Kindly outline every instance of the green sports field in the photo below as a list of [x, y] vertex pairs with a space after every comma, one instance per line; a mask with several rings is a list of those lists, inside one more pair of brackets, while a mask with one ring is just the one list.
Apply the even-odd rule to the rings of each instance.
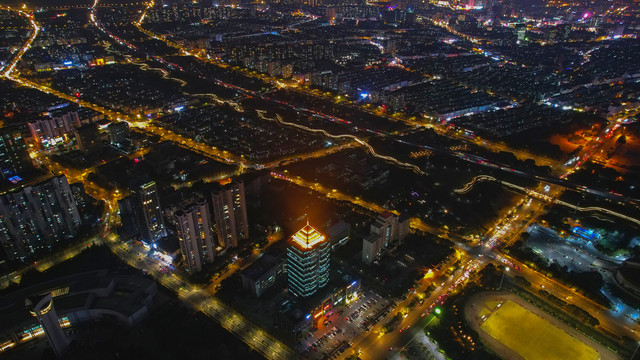
[[526, 360], [565, 360], [569, 359], [596, 360], [601, 357], [598, 352], [549, 322], [514, 302], [508, 300], [481, 325], [482, 330], [486, 331], [489, 335], [517, 353]]

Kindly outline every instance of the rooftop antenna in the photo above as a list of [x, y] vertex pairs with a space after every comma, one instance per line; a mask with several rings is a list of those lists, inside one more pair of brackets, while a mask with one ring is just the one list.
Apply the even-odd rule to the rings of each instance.
[[308, 214], [305, 213], [306, 221], [305, 233], [306, 243], [308, 247], [309, 245], [309, 238], [308, 227], [310, 226], [309, 223]]

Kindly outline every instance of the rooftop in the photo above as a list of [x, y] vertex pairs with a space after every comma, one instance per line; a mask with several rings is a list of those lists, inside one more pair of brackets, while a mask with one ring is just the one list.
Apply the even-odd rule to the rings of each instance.
[[380, 237], [380, 234], [373, 233], [368, 236], [364, 238], [364, 240], [372, 244], [377, 242]]
[[155, 292], [155, 282], [143, 276], [112, 273], [104, 269], [75, 274], [56, 278], [17, 290], [0, 297], [0, 318], [2, 318], [3, 329], [0, 335], [5, 335], [9, 332], [31, 324], [35, 320], [25, 307], [25, 299], [31, 299], [32, 304], [37, 304], [36, 299], [51, 293], [53, 297], [53, 303], [59, 316], [66, 315], [77, 311], [92, 312], [108, 311], [118, 313], [125, 317], [130, 317], [146, 305], [146, 299]]
[[298, 245], [304, 249], [310, 249], [321, 243], [327, 238], [316, 229], [307, 223], [304, 227], [294, 234], [292, 237], [293, 242]]
[[258, 280], [277, 265], [280, 258], [269, 255], [264, 255], [261, 257], [250, 266], [243, 270], [242, 275], [254, 281]]

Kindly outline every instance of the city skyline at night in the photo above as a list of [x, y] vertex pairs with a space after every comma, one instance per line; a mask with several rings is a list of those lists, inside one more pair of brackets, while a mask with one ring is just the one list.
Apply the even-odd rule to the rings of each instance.
[[0, 2], [0, 357], [10, 359], [332, 359], [607, 359], [640, 359], [640, 114], [640, 5], [634, 1], [482, 0], [36, 0]]

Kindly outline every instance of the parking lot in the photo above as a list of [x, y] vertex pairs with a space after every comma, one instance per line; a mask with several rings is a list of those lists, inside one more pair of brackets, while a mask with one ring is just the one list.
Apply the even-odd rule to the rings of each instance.
[[317, 330], [313, 330], [309, 332], [299, 345], [299, 350], [306, 358], [315, 359], [329, 359], [336, 358], [351, 346], [350, 340], [359, 333], [368, 329], [375, 323], [376, 319], [387, 313], [390, 302], [372, 291], [367, 291], [360, 295], [359, 299], [346, 306], [338, 306], [330, 310], [327, 315], [320, 319]]
[[594, 267], [594, 261], [599, 257], [607, 259], [606, 255], [600, 253], [594, 248], [581, 239], [570, 235], [565, 239], [560, 237], [553, 231], [547, 228], [540, 226], [532, 226], [530, 233], [530, 237], [527, 241], [527, 245], [531, 247], [536, 253], [545, 258], [557, 263], [561, 266], [566, 266], [569, 270], [576, 271], [590, 271]]

